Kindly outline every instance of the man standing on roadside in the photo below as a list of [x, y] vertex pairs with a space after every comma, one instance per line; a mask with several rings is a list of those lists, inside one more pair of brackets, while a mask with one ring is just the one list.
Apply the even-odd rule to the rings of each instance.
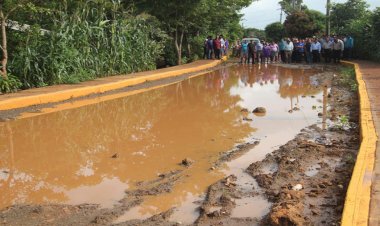
[[291, 63], [292, 61], [292, 54], [294, 47], [293, 43], [290, 39], [289, 37], [284, 44], [285, 58], [285, 63]]
[[257, 42], [256, 45], [256, 62], [259, 63], [259, 62], [262, 63], [262, 59], [263, 55], [262, 57], [263, 49], [263, 44], [261, 42]]
[[228, 56], [229, 44], [229, 42], [226, 38], [225, 43], [225, 50], [224, 51], [226, 56]]
[[254, 41], [250, 41], [248, 45], [248, 64], [250, 63], [250, 59], [252, 59], [252, 64], [256, 63], [255, 62], [254, 57], [254, 50], [255, 46], [253, 42]]
[[305, 60], [307, 64], [311, 64], [313, 61], [311, 50], [311, 46], [312, 42], [310, 38], [307, 38], [307, 40], [305, 44]]
[[344, 38], [344, 55], [345, 59], [351, 59], [353, 54], [352, 55], [353, 51], [354, 45], [354, 40], [349, 34], [348, 36]]
[[285, 62], [285, 49], [284, 51], [285, 42], [283, 38], [278, 42], [280, 43], [278, 43], [280, 54], [280, 56], [281, 62]]
[[248, 45], [247, 41], [243, 41], [243, 43], [241, 45], [241, 62], [240, 62], [241, 64], [246, 63], [247, 63], [248, 57]]
[[214, 40], [213, 46], [214, 46], [215, 57], [216, 59], [220, 59], [221, 43], [219, 36], [218, 38], [217, 36]]
[[342, 40], [337, 37], [334, 37], [334, 41], [332, 45], [333, 53], [333, 57], [334, 63], [340, 63], [340, 60], [344, 50], [344, 44]]
[[213, 45], [213, 41], [211, 36], [209, 36], [208, 39], [207, 43], [208, 53], [208, 59], [212, 59], [214, 50]]
[[221, 43], [220, 55], [223, 57], [225, 54], [225, 50], [224, 52], [225, 48], [225, 41], [222, 34], [221, 36], [220, 34], [219, 39]]
[[330, 37], [326, 36], [323, 42], [322, 46], [325, 62], [326, 63], [331, 63], [332, 47], [332, 42], [330, 41]]
[[311, 44], [311, 48], [310, 48], [312, 53], [313, 59], [313, 63], [319, 63], [320, 61], [321, 45], [318, 41], [318, 39], [316, 38], [314, 38], [314, 42]]

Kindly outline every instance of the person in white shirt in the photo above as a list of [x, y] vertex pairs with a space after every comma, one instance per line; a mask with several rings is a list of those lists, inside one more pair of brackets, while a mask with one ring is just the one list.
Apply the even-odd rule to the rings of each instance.
[[288, 38], [284, 44], [285, 58], [285, 63], [291, 63], [292, 57], [292, 53], [294, 49], [294, 46], [292, 41]]
[[312, 52], [313, 58], [313, 63], [319, 63], [320, 61], [321, 45], [318, 41], [318, 40], [319, 39], [315, 38], [311, 45], [310, 50]]
[[332, 44], [333, 44], [331, 40], [330, 42], [330, 37], [326, 36], [325, 40], [324, 38], [323, 41], [322, 46], [323, 54], [325, 61], [325, 63], [331, 63], [332, 51]]
[[221, 49], [221, 56], [224, 56], [225, 54], [225, 41], [223, 37], [223, 35], [220, 35]]
[[342, 54], [344, 50], [344, 42], [340, 39], [338, 37], [334, 37], [334, 42], [332, 44], [333, 53], [333, 57], [334, 63], [340, 63], [340, 61]]

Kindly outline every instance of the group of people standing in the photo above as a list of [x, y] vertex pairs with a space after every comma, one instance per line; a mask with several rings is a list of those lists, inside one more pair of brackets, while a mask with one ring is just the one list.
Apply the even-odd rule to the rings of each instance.
[[249, 41], [246, 39], [241, 42], [239, 40], [235, 46], [234, 45], [233, 52], [234, 56], [240, 57], [240, 63], [268, 63], [272, 62], [293, 63], [298, 63], [305, 62], [309, 64], [314, 63], [320, 63], [323, 57], [325, 63], [340, 63], [341, 57], [349, 59], [352, 58], [354, 45], [354, 39], [350, 36], [343, 37], [333, 36], [324, 36], [320, 38], [308, 38], [304, 39], [292, 38], [294, 39], [286, 38], [281, 39], [278, 43], [274, 42], [267, 42], [263, 40]]
[[238, 42], [237, 46], [236, 46], [234, 51], [235, 55], [241, 59], [241, 63], [250, 63], [255, 64], [256, 62], [259, 63], [266, 63], [278, 61], [278, 57], [279, 47], [277, 43], [273, 42], [269, 42], [261, 41], [262, 42], [257, 41], [253, 41], [243, 40], [242, 43]]
[[343, 37], [333, 36], [324, 36], [320, 38], [315, 38], [299, 39], [295, 38], [292, 40], [288, 38], [282, 39], [279, 43], [281, 60], [285, 63], [300, 63], [304, 61], [309, 64], [314, 63], [320, 63], [323, 57], [325, 63], [339, 63], [342, 57], [347, 59], [352, 58], [352, 53], [354, 45], [354, 39], [350, 36]]
[[203, 58], [206, 59], [220, 59], [224, 56], [228, 54], [229, 45], [229, 41], [226, 39], [224, 39], [223, 35], [219, 35], [213, 39], [212, 36], [208, 36], [206, 40], [204, 42], [204, 54]]

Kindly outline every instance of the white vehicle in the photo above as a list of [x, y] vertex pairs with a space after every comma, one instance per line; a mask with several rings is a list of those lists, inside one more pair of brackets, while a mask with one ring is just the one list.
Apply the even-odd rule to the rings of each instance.
[[260, 43], [260, 40], [257, 38], [243, 38], [242, 41], [243, 42], [247, 41], [249, 43], [251, 41], [255, 42], [256, 43]]

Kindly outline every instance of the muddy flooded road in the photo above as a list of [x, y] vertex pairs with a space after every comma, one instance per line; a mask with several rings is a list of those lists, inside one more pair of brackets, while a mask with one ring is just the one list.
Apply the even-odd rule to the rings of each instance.
[[[60, 204], [69, 205], [68, 212], [72, 212], [71, 206], [85, 204], [98, 204], [100, 209], [112, 209], [129, 201], [132, 196], [136, 202], [126, 205], [105, 222], [114, 224], [137, 220], [145, 220], [157, 214], [171, 211], [168, 221], [187, 224], [191, 224], [201, 217], [200, 207], [210, 186], [230, 175], [236, 176], [231, 182], [247, 195], [235, 199], [231, 214], [232, 218], [250, 218], [259, 220], [269, 213], [271, 203], [261, 191], [253, 176], [245, 172], [251, 163], [263, 160], [267, 154], [277, 149], [295, 137], [303, 128], [316, 124], [321, 128], [326, 126], [326, 117], [322, 117], [327, 109], [326, 93], [330, 91], [330, 83], [320, 81], [321, 74], [328, 73], [322, 68], [305, 69], [276, 66], [243, 66], [226, 67], [216, 71], [138, 94], [90, 104], [72, 103], [21, 115], [18, 119], [0, 123], [0, 209], [15, 205], [51, 205]], [[269, 164], [261, 170], [270, 174], [276, 164]], [[265, 113], [251, 113], [257, 107], [265, 107]], [[220, 212], [222, 208], [214, 207], [208, 212]], [[310, 169], [310, 176], [316, 169]], [[256, 192], [251, 195], [253, 187]], [[73, 106], [67, 110], [67, 105]]]

